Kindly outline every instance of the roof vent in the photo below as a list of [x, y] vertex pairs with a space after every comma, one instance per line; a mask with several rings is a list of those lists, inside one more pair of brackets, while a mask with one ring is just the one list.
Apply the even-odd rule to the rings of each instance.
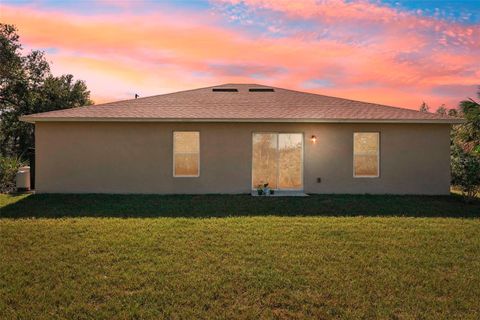
[[215, 92], [238, 92], [238, 89], [234, 88], [212, 88], [212, 91]]
[[250, 87], [249, 92], [274, 92], [274, 89], [272, 88], [251, 88]]

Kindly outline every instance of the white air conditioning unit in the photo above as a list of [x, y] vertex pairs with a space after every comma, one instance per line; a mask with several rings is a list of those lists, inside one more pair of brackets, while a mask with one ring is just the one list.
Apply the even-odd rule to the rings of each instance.
[[30, 167], [28, 166], [22, 166], [24, 167], [20, 167], [16, 175], [16, 185], [17, 191], [26, 191], [30, 190]]

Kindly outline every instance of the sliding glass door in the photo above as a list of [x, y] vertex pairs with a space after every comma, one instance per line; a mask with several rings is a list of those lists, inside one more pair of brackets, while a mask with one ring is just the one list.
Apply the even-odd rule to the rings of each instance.
[[252, 188], [255, 189], [260, 184], [268, 183], [271, 188], [277, 189], [278, 165], [278, 135], [274, 133], [254, 133], [252, 143], [253, 147], [252, 152], [252, 168], [253, 184]]
[[256, 188], [260, 184], [268, 183], [271, 188], [283, 190], [303, 190], [303, 134], [299, 133], [254, 133], [252, 140], [252, 188]]

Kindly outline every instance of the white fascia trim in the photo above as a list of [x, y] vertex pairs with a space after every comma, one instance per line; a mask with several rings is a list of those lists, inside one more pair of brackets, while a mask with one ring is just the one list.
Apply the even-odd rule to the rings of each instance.
[[107, 117], [50, 117], [46, 118], [37, 117], [23, 116], [19, 119], [24, 122], [34, 123], [39, 122], [220, 122], [224, 123], [227, 122], [270, 123], [401, 123], [421, 123], [444, 124], [460, 124], [466, 121], [463, 119], [408, 119], [404, 120], [392, 119], [273, 119], [214, 119], [170, 118], [131, 118], [123, 117], [119, 118]]

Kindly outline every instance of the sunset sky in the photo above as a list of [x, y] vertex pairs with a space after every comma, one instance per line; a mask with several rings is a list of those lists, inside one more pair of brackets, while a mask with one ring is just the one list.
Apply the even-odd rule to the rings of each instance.
[[40, 49], [45, 51], [55, 75], [70, 73], [86, 82], [95, 103], [132, 98], [135, 93], [144, 96], [224, 83], [239, 82], [257, 83], [416, 109], [425, 100], [434, 111], [442, 103], [454, 108], [461, 99], [474, 96], [480, 81], [480, 0], [454, 1], [422, 0], [354, 1], [330, 0], [318, 1], [266, 0], [158, 1], [96, 0], [62, 1], [56, 0], [20, 1], [0, 0], [0, 21], [17, 25], [24, 50]]

